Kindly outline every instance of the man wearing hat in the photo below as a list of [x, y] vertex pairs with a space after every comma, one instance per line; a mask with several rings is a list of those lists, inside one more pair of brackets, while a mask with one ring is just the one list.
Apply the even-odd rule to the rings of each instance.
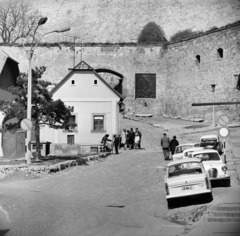
[[175, 150], [175, 149], [179, 144], [179, 143], [176, 138], [176, 136], [173, 136], [173, 138], [170, 142], [170, 149], [172, 156], [174, 154]]

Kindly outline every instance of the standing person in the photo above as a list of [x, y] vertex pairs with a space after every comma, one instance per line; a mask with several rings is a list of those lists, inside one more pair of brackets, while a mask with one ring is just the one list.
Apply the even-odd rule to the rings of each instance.
[[130, 151], [131, 146], [130, 148], [131, 144], [130, 141], [131, 135], [129, 130], [127, 130], [126, 133], [126, 144], [125, 142], [126, 148], [128, 147]]
[[132, 127], [131, 129], [130, 127], [130, 133], [129, 131], [130, 135], [130, 149], [133, 149], [134, 147], [135, 134]]
[[163, 151], [164, 159], [167, 160], [169, 159], [169, 149], [170, 141], [169, 137], [167, 137], [166, 133], [164, 133], [162, 138], [161, 139], [161, 144]]
[[139, 136], [138, 148], [142, 149], [141, 148], [141, 143], [142, 135], [140, 131], [139, 131], [137, 127], [135, 130], [135, 136]]
[[113, 142], [115, 149], [116, 154], [120, 154], [118, 152], [119, 142], [120, 140], [118, 135], [114, 135], [113, 138], [114, 138]]
[[178, 147], [179, 143], [177, 139], [176, 140], [176, 136], [173, 136], [173, 138], [170, 142], [170, 146], [171, 154], [173, 155], [175, 151], [176, 147], [177, 145]]
[[126, 150], [126, 129], [123, 129], [122, 133], [121, 134], [121, 143], [120, 148], [123, 147], [124, 147], [124, 150]]

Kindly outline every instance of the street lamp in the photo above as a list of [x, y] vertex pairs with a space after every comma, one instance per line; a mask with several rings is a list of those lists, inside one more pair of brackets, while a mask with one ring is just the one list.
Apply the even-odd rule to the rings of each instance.
[[214, 95], [216, 84], [211, 84], [211, 89], [213, 93], [213, 112], [212, 123], [214, 128], [215, 126], [215, 119], [214, 112], [215, 114], [214, 107], [214, 101], [215, 103]]
[[[62, 25], [59, 27], [53, 30], [42, 35], [41, 36], [35, 44], [34, 45], [35, 37], [36, 33], [39, 26], [45, 24], [48, 18], [46, 17], [42, 17], [38, 22], [37, 26], [34, 31], [32, 38], [32, 41], [30, 45], [30, 49], [28, 50], [27, 50], [25, 45], [23, 42], [23, 46], [27, 54], [28, 58], [28, 82], [27, 101], [27, 119], [31, 120], [32, 100], [32, 59], [34, 51], [36, 48], [41, 39], [46, 35], [52, 33], [58, 33], [65, 32], [70, 30], [70, 27], [67, 25]], [[29, 164], [31, 163], [31, 129], [27, 131], [27, 135], [26, 142], [27, 149], [25, 157], [26, 162]], [[1, 19], [0, 20], [9, 26], [18, 33], [17, 30], [6, 22]]]
[[[28, 51], [27, 49], [28, 61], [29, 66], [28, 71], [28, 84], [27, 103], [27, 119], [31, 120], [32, 102], [32, 59], [34, 51], [36, 48], [41, 39], [46, 35], [52, 33], [58, 33], [65, 32], [70, 30], [70, 27], [67, 25], [63, 25], [60, 27], [56, 29], [46, 33], [42, 35], [41, 36], [34, 46], [35, 35], [39, 26], [45, 24], [47, 20], [47, 18], [45, 17], [40, 19], [36, 28], [34, 31], [32, 42]], [[25, 158], [27, 163], [31, 163], [31, 129], [27, 131], [27, 135], [26, 142], [27, 150]]]

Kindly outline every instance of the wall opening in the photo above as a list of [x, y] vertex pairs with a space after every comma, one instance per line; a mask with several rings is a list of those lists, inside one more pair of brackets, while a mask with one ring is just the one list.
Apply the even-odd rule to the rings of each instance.
[[121, 94], [122, 94], [122, 87], [123, 75], [115, 71], [109, 69], [99, 68], [94, 70], [111, 85], [115, 90]]
[[202, 62], [201, 61], [201, 59], [200, 55], [197, 55], [196, 58], [198, 63]]
[[224, 49], [220, 48], [216, 51], [218, 51], [218, 56], [221, 58], [223, 58], [223, 50]]

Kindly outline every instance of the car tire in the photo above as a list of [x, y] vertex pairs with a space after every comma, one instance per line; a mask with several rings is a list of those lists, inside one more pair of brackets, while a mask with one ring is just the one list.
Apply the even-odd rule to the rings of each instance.
[[231, 186], [231, 182], [230, 179], [228, 179], [224, 181], [224, 186], [226, 187], [230, 187]]
[[213, 201], [213, 197], [212, 193], [211, 193], [207, 195], [206, 198], [207, 202], [212, 202]]
[[167, 199], [168, 209], [172, 209], [174, 204], [173, 200], [171, 199]]

